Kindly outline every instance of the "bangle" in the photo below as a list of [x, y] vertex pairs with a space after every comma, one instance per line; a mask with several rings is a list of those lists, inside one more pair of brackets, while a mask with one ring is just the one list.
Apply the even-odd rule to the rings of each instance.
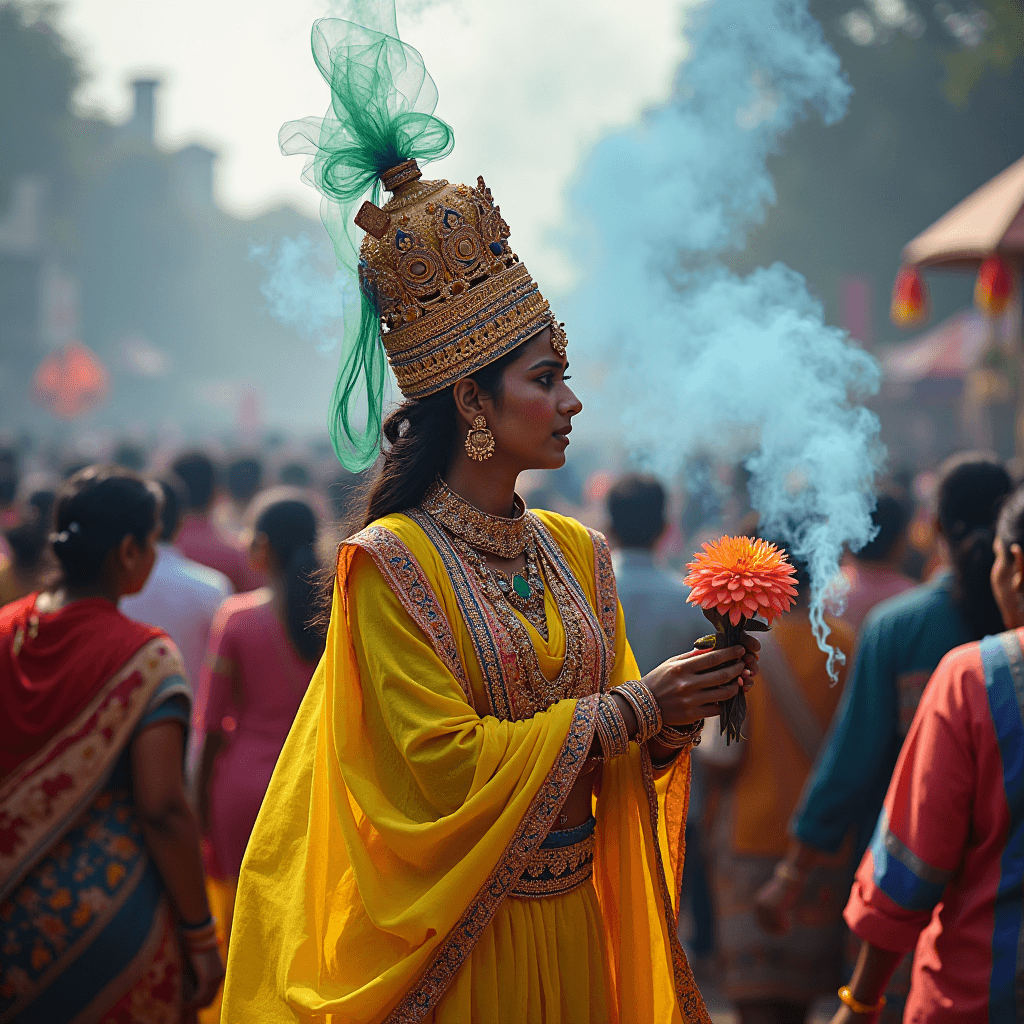
[[773, 874], [780, 879], [790, 883], [794, 883], [802, 881], [803, 877], [803, 873], [784, 860], [777, 862]]
[[700, 744], [704, 720], [702, 719], [683, 728], [679, 728], [664, 724], [655, 738], [665, 746], [675, 749], [680, 749], [689, 745], [696, 746]]
[[839, 999], [856, 1014], [861, 1015], [865, 1015], [879, 1013], [885, 1006], [887, 1001], [884, 995], [881, 996], [876, 1004], [872, 1005], [862, 1003], [856, 1000], [848, 986], [844, 986], [838, 990]]
[[182, 935], [189, 952], [195, 954], [208, 951], [218, 947], [218, 939], [216, 931], [216, 918], [211, 916], [208, 921], [201, 925], [191, 926], [182, 924], [181, 929]]
[[611, 693], [619, 693], [632, 708], [637, 718], [638, 730], [635, 738], [638, 744], [646, 743], [649, 739], [658, 734], [663, 725], [661, 710], [651, 690], [642, 681], [630, 680], [612, 689]]
[[610, 694], [605, 694], [600, 697], [597, 706], [596, 730], [605, 759], [628, 753], [629, 738], [624, 719], [616, 703]]

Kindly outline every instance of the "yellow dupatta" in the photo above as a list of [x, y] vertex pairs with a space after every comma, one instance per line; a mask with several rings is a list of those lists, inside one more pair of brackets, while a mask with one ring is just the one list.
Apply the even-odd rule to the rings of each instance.
[[[509, 722], [476, 711], [486, 700], [483, 676], [450, 579], [436, 548], [410, 517], [394, 514], [343, 546], [326, 650], [281, 755], [243, 862], [234, 917], [222, 1021], [226, 1024], [304, 1020], [411, 1022], [423, 1020], [438, 1003], [530, 856], [547, 834], [586, 757], [592, 740], [595, 696], [561, 700], [529, 719]], [[690, 764], [684, 753], [657, 787], [647, 753], [632, 744], [630, 754], [603, 765], [599, 786], [594, 879], [607, 936], [615, 1019], [621, 1022], [709, 1021], [674, 930]], [[538, 513], [595, 610], [611, 600], [615, 658], [605, 688], [640, 675], [627, 643], [603, 539], [561, 515]], [[530, 635], [545, 675], [556, 673], [566, 646], [558, 614], [549, 595], [547, 643], [530, 626]]]

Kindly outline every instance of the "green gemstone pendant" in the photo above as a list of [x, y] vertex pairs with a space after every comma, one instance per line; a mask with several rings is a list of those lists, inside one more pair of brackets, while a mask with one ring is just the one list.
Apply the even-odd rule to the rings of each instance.
[[527, 579], [523, 575], [515, 574], [512, 579], [513, 589], [521, 599], [526, 600], [530, 598], [532, 591]]

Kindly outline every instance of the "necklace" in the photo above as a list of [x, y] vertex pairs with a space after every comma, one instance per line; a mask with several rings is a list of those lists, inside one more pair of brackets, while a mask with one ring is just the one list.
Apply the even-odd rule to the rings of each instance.
[[483, 512], [450, 489], [443, 479], [438, 477], [423, 499], [421, 507], [451, 534], [479, 551], [509, 560], [517, 558], [526, 551], [528, 541], [527, 518], [525, 514], [525, 503], [517, 493], [514, 497], [514, 517], [500, 517]]
[[539, 564], [535, 539], [530, 536], [525, 553], [526, 565], [523, 573], [508, 574], [490, 566], [475, 552], [481, 563], [481, 567], [491, 574], [504, 598], [529, 621], [547, 642], [548, 638], [547, 618], [545, 609], [544, 584]]

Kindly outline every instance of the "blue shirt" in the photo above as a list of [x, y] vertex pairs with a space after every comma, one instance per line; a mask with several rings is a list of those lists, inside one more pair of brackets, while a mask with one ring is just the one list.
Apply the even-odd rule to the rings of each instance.
[[858, 862], [871, 838], [902, 745], [929, 677], [947, 652], [974, 639], [953, 603], [953, 575], [946, 572], [932, 581], [877, 605], [864, 620], [853, 670], [844, 690], [842, 701], [791, 823], [792, 834], [802, 843], [824, 852], [836, 853], [852, 826], [856, 826], [856, 855]]

